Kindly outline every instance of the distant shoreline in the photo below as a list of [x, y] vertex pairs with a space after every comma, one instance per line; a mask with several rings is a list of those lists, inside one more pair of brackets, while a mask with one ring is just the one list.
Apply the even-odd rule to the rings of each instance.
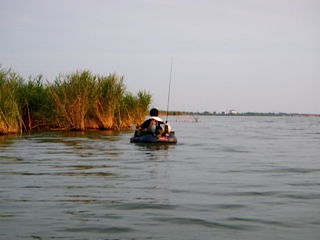
[[[279, 117], [283, 116], [294, 117], [320, 117], [320, 114], [316, 114], [296, 113], [285, 113], [281, 112], [279, 113], [267, 113], [255, 112], [235, 113], [237, 114], [232, 113], [220, 112], [221, 113], [214, 112], [210, 112], [206, 111], [202, 112], [179, 111], [170, 111], [169, 110], [168, 115], [173, 116], [200, 116], [270, 116]], [[167, 112], [163, 110], [160, 110], [160, 114], [158, 115], [167, 115]]]

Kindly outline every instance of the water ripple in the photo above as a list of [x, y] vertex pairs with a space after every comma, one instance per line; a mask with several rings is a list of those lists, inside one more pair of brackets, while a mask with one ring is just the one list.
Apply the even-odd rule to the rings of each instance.
[[68, 239], [72, 240], [97, 239], [101, 240], [110, 239], [162, 239], [188, 240], [199, 239], [245, 239], [249, 240], [286, 239], [295, 240], [319, 238], [320, 207], [320, 183], [319, 118], [218, 117], [201, 118], [197, 123], [186, 124], [179, 121], [171, 125], [175, 130], [179, 140], [177, 145], [164, 146], [138, 145], [128, 143], [133, 131], [112, 133], [92, 132], [75, 133], [59, 132], [41, 132], [8, 137], [0, 137], [0, 209], [1, 239]]
[[187, 225], [196, 225], [211, 228], [215, 228], [237, 230], [249, 230], [253, 228], [250, 226], [242, 225], [238, 224], [238, 225], [227, 224], [216, 222], [201, 219], [191, 218], [181, 218], [183, 217], [177, 218], [166, 218], [162, 217], [164, 218], [153, 218], [153, 220], [163, 222], [168, 222], [172, 224]]

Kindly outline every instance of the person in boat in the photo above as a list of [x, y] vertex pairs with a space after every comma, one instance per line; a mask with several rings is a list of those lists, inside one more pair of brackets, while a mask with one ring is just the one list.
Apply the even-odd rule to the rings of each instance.
[[161, 118], [157, 116], [159, 112], [156, 108], [152, 108], [150, 111], [150, 116], [144, 123], [139, 126], [138, 127], [139, 130], [143, 130], [154, 134], [158, 137], [160, 137], [163, 133], [164, 131], [162, 126], [160, 125], [165, 124]]

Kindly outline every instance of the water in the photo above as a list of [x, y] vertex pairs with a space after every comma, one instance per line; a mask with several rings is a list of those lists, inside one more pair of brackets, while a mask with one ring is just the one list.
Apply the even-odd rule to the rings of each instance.
[[0, 239], [182, 239], [319, 239], [320, 233], [320, 118], [288, 117], [223, 117], [200, 117], [198, 122], [192, 122], [193, 118], [179, 118], [171, 117], [171, 125], [178, 138], [178, 145], [154, 146], [130, 144], [128, 139], [133, 135], [132, 131], [116, 133], [108, 132], [90, 132], [82, 133], [46, 132], [0, 137]]

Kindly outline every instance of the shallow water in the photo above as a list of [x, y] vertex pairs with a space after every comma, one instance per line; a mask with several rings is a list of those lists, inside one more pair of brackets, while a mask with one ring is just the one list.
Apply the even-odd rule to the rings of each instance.
[[172, 129], [176, 132], [179, 144], [157, 146], [130, 144], [129, 139], [134, 132], [88, 132], [84, 133], [46, 132], [0, 137], [0, 239], [264, 239], [319, 239], [320, 233], [320, 118], [312, 117], [200, 117], [197, 123], [192, 117], [181, 118], [170, 117]]

